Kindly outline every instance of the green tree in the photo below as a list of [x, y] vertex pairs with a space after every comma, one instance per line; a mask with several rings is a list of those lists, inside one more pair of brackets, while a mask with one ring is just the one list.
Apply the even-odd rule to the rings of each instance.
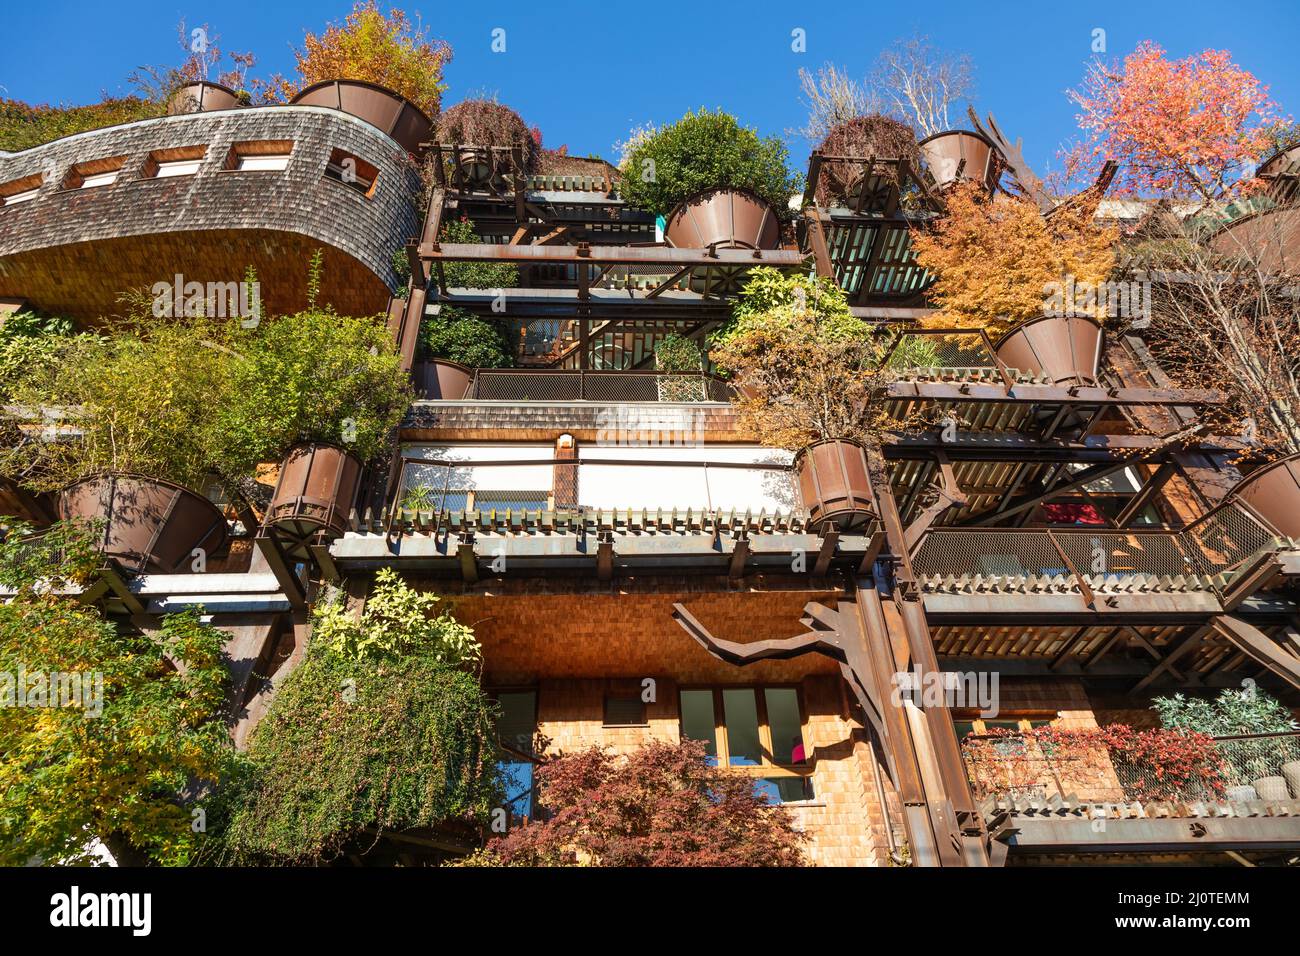
[[69, 864], [93, 862], [92, 841], [100, 838], [121, 863], [183, 864], [191, 858], [196, 842], [193, 811], [196, 799], [228, 767], [232, 747], [225, 721], [222, 633], [202, 623], [197, 609], [165, 616], [156, 635], [109, 623], [94, 609], [49, 588], [84, 580], [95, 559], [87, 532], [57, 524], [39, 539], [26, 538], [26, 528], [11, 529], [0, 550], [0, 582], [18, 591], [13, 599], [0, 605], [0, 688], [6, 698], [0, 708], [0, 865], [23, 865], [32, 859]]
[[622, 163], [621, 193], [629, 203], [666, 216], [676, 204], [701, 191], [721, 187], [749, 190], [771, 204], [779, 215], [789, 217], [788, 199], [800, 189], [800, 178], [787, 168], [788, 151], [777, 137], [760, 138], [754, 130], [741, 126], [735, 117], [720, 110], [713, 112], [702, 110], [688, 113], [675, 123], [643, 136], [636, 136]]
[[[519, 285], [519, 268], [511, 263], [449, 262], [444, 264], [444, 274], [448, 288], [496, 289], [513, 288]], [[446, 221], [441, 228], [441, 242], [475, 244], [482, 243], [483, 239], [478, 235], [472, 221], [464, 216]]]

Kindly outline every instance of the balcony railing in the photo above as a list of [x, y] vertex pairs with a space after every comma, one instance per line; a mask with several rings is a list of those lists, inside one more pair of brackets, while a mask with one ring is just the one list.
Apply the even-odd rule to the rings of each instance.
[[1126, 727], [1108, 727], [1097, 730], [1062, 731], [1046, 728], [1023, 734], [968, 735], [962, 742], [962, 752], [975, 798], [1047, 802], [1054, 799], [1112, 803], [1292, 801], [1300, 799], [1300, 731], [1212, 738], [1173, 730], [1135, 731]]
[[1013, 588], [1083, 591], [1136, 587], [1142, 590], [1226, 588], [1259, 554], [1296, 544], [1264, 527], [1245, 509], [1230, 503], [1181, 532], [1075, 528], [1031, 530], [978, 529], [934, 529], [923, 538], [912, 563], [927, 590], [948, 590], [984, 583]]
[[729, 383], [715, 375], [700, 372], [620, 371], [551, 369], [547, 370], [479, 369], [475, 373], [467, 398], [481, 400], [555, 402], [567, 401], [692, 403], [707, 402], [729, 402], [735, 397], [735, 390]]

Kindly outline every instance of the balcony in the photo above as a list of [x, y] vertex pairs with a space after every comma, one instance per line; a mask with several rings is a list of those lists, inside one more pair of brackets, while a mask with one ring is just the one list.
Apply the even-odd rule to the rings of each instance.
[[1067, 804], [1165, 804], [1281, 802], [1300, 805], [1300, 731], [1212, 738], [1204, 735], [1171, 730], [1136, 731], [1120, 724], [1092, 730], [1068, 731], [1047, 727], [1024, 733], [971, 735], [962, 740], [962, 752], [975, 799], [1009, 807], [1059, 806]]

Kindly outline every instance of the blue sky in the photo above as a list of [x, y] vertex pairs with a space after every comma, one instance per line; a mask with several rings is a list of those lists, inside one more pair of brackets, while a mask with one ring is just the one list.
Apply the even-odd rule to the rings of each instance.
[[[1008, 135], [1024, 138], [1026, 158], [1043, 174], [1054, 161], [1059, 146], [1074, 134], [1074, 112], [1063, 93], [1082, 77], [1096, 27], [1106, 31], [1107, 57], [1121, 57], [1143, 39], [1155, 40], [1177, 57], [1209, 47], [1229, 49], [1238, 63], [1258, 75], [1287, 112], [1300, 116], [1300, 73], [1293, 58], [1300, 33], [1300, 5], [1293, 0], [1258, 0], [1236, 5], [1188, 0], [1145, 3], [951, 3], [879, 4], [848, 0], [822, 4], [649, 0], [634, 3], [555, 0], [484, 3], [398, 3], [455, 47], [445, 104], [478, 90], [492, 91], [544, 132], [546, 146], [567, 144], [572, 153], [612, 155], [611, 147], [635, 123], [672, 120], [693, 106], [725, 107], [765, 134], [780, 134], [803, 123], [796, 70], [830, 60], [861, 76], [892, 39], [923, 31], [938, 47], [971, 54], [977, 68], [977, 109], [993, 112]], [[226, 49], [251, 50], [259, 56], [258, 73], [291, 72], [291, 46], [301, 43], [304, 27], [316, 32], [351, 9], [350, 2], [290, 0], [146, 0], [123, 3], [1, 0], [0, 33], [8, 42], [0, 66], [0, 95], [29, 101], [82, 103], [129, 90], [124, 76], [138, 64], [172, 62], [181, 56], [175, 40], [177, 20], [211, 24]], [[798, 27], [806, 32], [807, 52], [793, 53], [790, 35]], [[492, 29], [505, 29], [506, 53], [491, 52]], [[809, 144], [791, 140], [796, 165], [803, 164]]]

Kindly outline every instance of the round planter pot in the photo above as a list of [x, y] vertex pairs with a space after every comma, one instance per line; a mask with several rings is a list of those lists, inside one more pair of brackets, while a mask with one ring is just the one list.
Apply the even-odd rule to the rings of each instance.
[[1237, 484], [1228, 494], [1228, 498], [1242, 501], [1268, 523], [1277, 534], [1288, 537], [1300, 537], [1300, 453], [1276, 461], [1253, 472]]
[[465, 398], [469, 393], [474, 375], [473, 370], [461, 364], [442, 359], [435, 359], [416, 363], [412, 370], [413, 382], [418, 398], [422, 400], [457, 400]]
[[816, 531], [826, 527], [849, 533], [861, 530], [877, 517], [865, 449], [856, 442], [845, 440], [825, 440], [803, 448], [796, 456], [793, 468], [803, 504], [808, 512], [810, 529]]
[[189, 83], [177, 90], [168, 101], [167, 108], [168, 115], [175, 115], [196, 112], [234, 109], [243, 105], [235, 91], [223, 85], [205, 81]]
[[1215, 234], [1209, 243], [1215, 251], [1226, 256], [1247, 258], [1248, 262], [1266, 272], [1281, 271], [1291, 272], [1300, 267], [1300, 210], [1291, 205], [1247, 215], [1231, 223]]
[[291, 449], [281, 464], [279, 479], [265, 519], [266, 525], [274, 530], [286, 550], [295, 558], [306, 559], [310, 554], [308, 544], [319, 532], [330, 538], [340, 537], [349, 527], [349, 517], [360, 483], [363, 463], [345, 449], [323, 443], [303, 443]]
[[1226, 788], [1225, 793], [1225, 800], [1232, 803], [1251, 802], [1259, 799], [1258, 795], [1254, 787], [1249, 785], [1241, 785]]
[[1252, 783], [1261, 800], [1290, 800], [1290, 795], [1285, 778], [1281, 776], [1269, 776], [1256, 779]]
[[974, 181], [992, 189], [997, 169], [996, 160], [997, 153], [994, 144], [981, 134], [964, 130], [952, 130], [935, 134], [921, 141], [918, 145], [922, 158], [937, 187], [942, 188], [961, 181]]
[[58, 517], [62, 520], [99, 520], [104, 523], [98, 546], [106, 556], [115, 559], [126, 569], [142, 573], [173, 573], [189, 571], [194, 559], [193, 550], [200, 549], [209, 557], [223, 550], [227, 540], [227, 523], [221, 512], [204, 497], [173, 483], [138, 475], [112, 474], [88, 478], [67, 487], [59, 494]]
[[768, 203], [749, 192], [730, 189], [714, 189], [699, 193], [676, 206], [668, 216], [664, 234], [667, 241], [676, 248], [720, 248], [775, 249], [780, 242], [780, 227], [777, 214]]
[[1074, 384], [1095, 385], [1105, 336], [1101, 324], [1094, 319], [1084, 316], [1055, 317], [1045, 316], [1019, 324], [1002, 336], [993, 347], [999, 360], [1008, 367], [1046, 377], [1052, 384]]
[[379, 85], [357, 80], [328, 80], [305, 88], [290, 101], [293, 105], [321, 106], [340, 110], [360, 118], [384, 132], [401, 145], [407, 152], [419, 155], [422, 151], [421, 144], [429, 140], [433, 124], [420, 109], [395, 92]]

